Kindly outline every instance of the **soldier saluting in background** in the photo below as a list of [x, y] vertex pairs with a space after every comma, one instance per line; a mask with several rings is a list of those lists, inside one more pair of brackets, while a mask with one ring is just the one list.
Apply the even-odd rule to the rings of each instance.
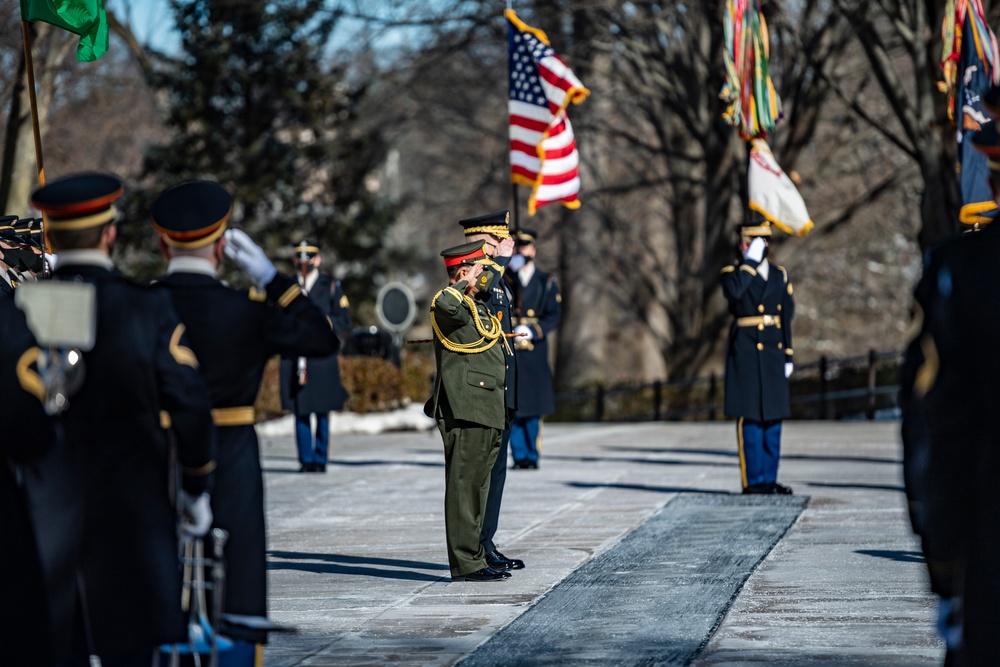
[[767, 238], [771, 236], [770, 223], [761, 220], [744, 222], [740, 227], [739, 250], [743, 259], [723, 268], [719, 279], [733, 319], [727, 344], [724, 411], [727, 416], [736, 418], [743, 494], [792, 494], [791, 488], [777, 482], [782, 421], [790, 415], [789, 378], [792, 371], [792, 353], [791, 321], [794, 316], [793, 289], [784, 268], [770, 263], [767, 258]]

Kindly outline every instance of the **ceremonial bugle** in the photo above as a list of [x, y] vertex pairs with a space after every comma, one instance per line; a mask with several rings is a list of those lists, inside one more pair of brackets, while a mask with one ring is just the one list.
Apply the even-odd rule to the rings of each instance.
[[[429, 344], [434, 342], [434, 339], [418, 339], [406, 341], [406, 344], [410, 345], [417, 344]], [[504, 333], [503, 336], [507, 338], [515, 338], [522, 337], [530, 335], [526, 333]]]

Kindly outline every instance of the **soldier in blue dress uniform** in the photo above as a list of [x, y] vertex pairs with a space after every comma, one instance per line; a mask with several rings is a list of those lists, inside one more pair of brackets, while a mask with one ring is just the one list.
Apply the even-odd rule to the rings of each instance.
[[[233, 197], [218, 183], [201, 180], [182, 183], [166, 190], [152, 203], [151, 220], [168, 263], [167, 272], [154, 285], [166, 291], [186, 328], [191, 348], [201, 361], [200, 368], [212, 394], [212, 417], [218, 432], [217, 466], [211, 502], [215, 525], [229, 532], [225, 547], [226, 579], [223, 613], [262, 617], [267, 613], [265, 510], [254, 404], [267, 360], [276, 354], [322, 356], [336, 352], [340, 344], [323, 313], [305, 297], [294, 278], [278, 273], [263, 251], [240, 229], [227, 229], [233, 209]], [[223, 254], [231, 258], [257, 285], [248, 292], [227, 287], [216, 276]], [[243, 629], [235, 652], [226, 655], [227, 664], [253, 664], [254, 644], [266, 643], [266, 633]], [[243, 660], [234, 661], [235, 653], [244, 655]]]
[[43, 410], [45, 391], [36, 362], [40, 351], [22, 313], [11, 299], [0, 299], [0, 386], [4, 386], [4, 408], [0, 413], [0, 531], [4, 545], [0, 550], [0, 572], [7, 573], [4, 590], [4, 601], [0, 608], [0, 643], [3, 647], [3, 662], [28, 667], [49, 667], [53, 661], [47, 592], [39, 559], [35, 531], [31, 523], [21, 477], [22, 466], [33, 465], [40, 456], [52, 448], [55, 442], [54, 423]]
[[105, 664], [149, 666], [160, 644], [187, 641], [187, 622], [180, 605], [181, 573], [178, 564], [177, 510], [169, 495], [172, 477], [168, 462], [168, 433], [160, 424], [163, 411], [169, 414], [177, 458], [184, 474], [181, 495], [189, 535], [203, 535], [210, 528], [209, 475], [215, 466], [210, 394], [181, 323], [167, 294], [127, 280], [116, 271], [110, 256], [117, 235], [115, 201], [124, 193], [120, 179], [106, 174], [78, 174], [48, 183], [31, 195], [32, 204], [45, 213], [47, 236], [60, 259], [53, 280], [94, 286], [96, 335], [92, 349], [81, 351], [84, 378], [57, 419], [60, 457], [45, 461], [37, 476], [29, 478], [28, 490], [51, 598], [56, 658], [73, 665], [94, 663], [86, 656], [97, 655]]
[[791, 494], [791, 488], [777, 482], [782, 421], [790, 415], [790, 404], [788, 378], [792, 370], [792, 350], [791, 322], [794, 315], [793, 287], [784, 268], [770, 263], [767, 258], [767, 238], [772, 235], [769, 222], [753, 220], [740, 226], [740, 248], [742, 259], [722, 269], [720, 280], [733, 319], [727, 344], [724, 411], [727, 416], [737, 418], [737, 432], [743, 494]]
[[515, 234], [517, 253], [512, 259], [505, 276], [514, 294], [513, 318], [515, 325], [513, 332], [522, 335], [513, 341], [517, 366], [517, 410], [511, 425], [510, 448], [514, 469], [537, 469], [539, 463], [541, 418], [556, 411], [552, 374], [549, 364], [548, 336], [560, 325], [562, 311], [559, 287], [554, 275], [542, 271], [535, 266], [537, 232], [527, 229], [520, 229]]
[[[486, 259], [480, 260], [485, 266], [484, 270], [491, 273], [490, 288], [483, 298], [492, 315], [499, 320], [506, 335], [513, 331], [512, 312], [512, 293], [508, 284], [502, 279], [515, 247], [509, 229], [510, 212], [505, 210], [471, 218], [460, 220], [467, 241], [483, 241]], [[517, 386], [517, 359], [512, 353], [506, 353], [505, 403], [508, 416], [508, 426], [503, 429], [500, 450], [491, 472], [490, 486], [481, 538], [488, 566], [495, 570], [524, 569], [524, 561], [506, 557], [498, 549], [494, 539], [499, 523], [499, 516], [506, 476], [508, 443], [510, 439], [509, 420], [518, 407]]]
[[[341, 410], [348, 399], [348, 394], [341, 381], [338, 354], [324, 355], [283, 355], [280, 372], [282, 407], [294, 414], [296, 425], [296, 440], [301, 472], [326, 472], [329, 443], [329, 412]], [[334, 330], [344, 342], [351, 332], [349, 302], [339, 281], [318, 271], [322, 261], [318, 242], [303, 240], [294, 246], [294, 262], [300, 287], [331, 322]], [[315, 417], [315, 431], [311, 427], [310, 420]]]
[[[992, 473], [1000, 464], [993, 419], [999, 407], [994, 385], [1000, 370], [1000, 299], [991, 287], [1000, 268], [1000, 229], [995, 222], [977, 224], [966, 233], [945, 238], [927, 254], [922, 276], [914, 291], [914, 319], [900, 379], [903, 414], [904, 476], [914, 529], [921, 538], [932, 591], [940, 597], [938, 628], [949, 649], [944, 664], [951, 666], [1000, 664], [1000, 575], [995, 564], [1000, 560], [1000, 500]], [[973, 135], [973, 147], [985, 153], [994, 197], [1000, 190], [1000, 135], [993, 121]], [[1000, 103], [1000, 88], [993, 88], [984, 98]]]

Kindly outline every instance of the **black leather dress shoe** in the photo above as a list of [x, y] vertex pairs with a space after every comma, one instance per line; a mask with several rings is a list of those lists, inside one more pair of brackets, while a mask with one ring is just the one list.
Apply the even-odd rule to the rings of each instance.
[[299, 472], [301, 473], [314, 472], [313, 464], [309, 463], [305, 463], [300, 465]]
[[775, 482], [773, 485], [773, 489], [772, 493], [780, 495], [793, 495], [793, 491], [791, 487], [780, 483]]
[[510, 572], [498, 571], [489, 567], [486, 567], [480, 570], [460, 576], [453, 576], [451, 581], [463, 581], [484, 582], [501, 581], [511, 578]]
[[767, 483], [746, 486], [741, 493], [749, 495], [768, 495], [774, 493], [772, 485]]
[[495, 570], [507, 570], [524, 569], [525, 565], [523, 561], [518, 559], [511, 559], [506, 557], [498, 551], [495, 550], [486, 554], [486, 561], [489, 567]]

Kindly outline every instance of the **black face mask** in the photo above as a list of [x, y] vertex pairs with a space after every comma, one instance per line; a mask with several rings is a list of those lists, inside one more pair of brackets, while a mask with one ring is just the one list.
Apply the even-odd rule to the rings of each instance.
[[[35, 253], [29, 249], [17, 249], [16, 267], [22, 272], [27, 271], [34, 273], [41, 273], [44, 268], [44, 259], [42, 255]], [[12, 265], [14, 262], [7, 262]]]

